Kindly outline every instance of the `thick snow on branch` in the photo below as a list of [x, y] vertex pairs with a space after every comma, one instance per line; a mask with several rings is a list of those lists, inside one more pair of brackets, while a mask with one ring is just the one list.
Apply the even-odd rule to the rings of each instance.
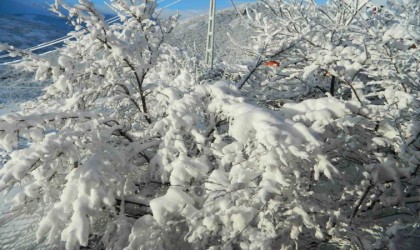
[[49, 79], [53, 82], [39, 99], [26, 104], [24, 111], [0, 117], [0, 148], [6, 157], [0, 171], [0, 190], [10, 194], [8, 219], [23, 214], [40, 215], [36, 238], [56, 248], [153, 249], [280, 249], [336, 247], [360, 249], [409, 249], [418, 230], [420, 145], [419, 90], [419, 44], [418, 1], [392, 1], [385, 7], [374, 11], [368, 1], [351, 1], [333, 0], [321, 6], [311, 1], [263, 1], [244, 11], [249, 19], [241, 18], [254, 34], [241, 51], [248, 53], [237, 59], [234, 65], [220, 62], [213, 71], [207, 71], [183, 49], [169, 46], [166, 41], [178, 18], [161, 19], [155, 11], [156, 1], [138, 1], [111, 0], [121, 22], [108, 25], [90, 1], [81, 0], [74, 7], [57, 0], [52, 8], [78, 29], [84, 28], [86, 33], [74, 32], [75, 38], [58, 51], [56, 58], [35, 56], [2, 44], [0, 49], [30, 58], [16, 67], [34, 72], [37, 79]]

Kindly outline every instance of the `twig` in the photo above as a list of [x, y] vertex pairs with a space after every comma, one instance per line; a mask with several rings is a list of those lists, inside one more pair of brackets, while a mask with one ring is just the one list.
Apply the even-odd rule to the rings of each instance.
[[367, 196], [367, 195], [373, 186], [371, 183], [370, 185], [366, 187], [363, 194], [356, 204], [356, 205], [350, 219], [350, 225], [357, 214], [363, 202]]

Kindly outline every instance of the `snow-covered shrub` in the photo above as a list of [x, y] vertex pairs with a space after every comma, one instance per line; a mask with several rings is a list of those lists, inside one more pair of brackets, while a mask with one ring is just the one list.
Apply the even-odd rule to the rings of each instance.
[[[407, 92], [406, 86], [410, 85], [411, 89], [418, 90], [418, 69], [417, 44], [420, 37], [417, 1], [407, 1], [401, 4], [397, 1], [389, 3], [389, 8], [383, 8], [379, 14], [370, 14], [368, 6], [373, 5], [367, 0], [334, 0], [326, 5], [317, 5], [312, 1], [297, 1], [268, 0], [260, 2], [254, 10], [248, 10], [248, 25], [255, 33], [252, 46], [241, 48], [255, 59], [248, 66], [248, 70], [238, 84], [240, 88], [248, 88], [254, 94], [261, 92], [261, 99], [278, 98], [298, 101], [312, 97], [317, 97], [329, 92], [333, 95], [365, 101], [365, 89], [368, 82], [372, 82], [378, 78], [382, 81], [389, 80]], [[268, 66], [270, 61], [278, 62], [278, 66]], [[368, 86], [370, 92], [373, 87]], [[373, 94], [369, 93], [371, 99]]]
[[[339, 237], [341, 244], [354, 244], [364, 248], [374, 243], [376, 248], [382, 248], [389, 237], [391, 247], [398, 248], [391, 236], [384, 231], [395, 222], [402, 228], [415, 228], [418, 221], [418, 176], [420, 153], [417, 144], [419, 140], [419, 58], [420, 25], [418, 17], [420, 6], [418, 1], [393, 1], [376, 13], [370, 11], [373, 7], [370, 1], [333, 0], [321, 7], [310, 1], [291, 1], [272, 0], [260, 2], [264, 10], [259, 10], [250, 15], [251, 25], [257, 32], [256, 48], [251, 48], [257, 59], [243, 79], [247, 80], [238, 84], [246, 95], [255, 97], [258, 103], [276, 109], [291, 119], [302, 122], [313, 129], [324, 143], [324, 149], [329, 159], [343, 175], [340, 184], [333, 186], [337, 195], [329, 194], [332, 204], [339, 202], [338, 217], [329, 223], [329, 242], [333, 242]], [[264, 65], [267, 60], [275, 60], [281, 63], [279, 67], [271, 68]], [[283, 43], [294, 38], [294, 45], [283, 52]], [[273, 57], [267, 48], [282, 52]], [[328, 98], [320, 98], [325, 92], [330, 92]], [[409, 232], [397, 237], [411, 237]], [[318, 192], [324, 192], [325, 187], [319, 187]]]
[[[325, 245], [364, 249], [407, 248], [418, 231], [419, 213], [420, 120], [419, 115], [419, 22], [412, 15], [420, 10], [418, 1], [393, 2], [374, 15], [368, 10], [369, 1], [332, 0], [322, 7], [311, 1], [262, 1], [256, 11], [246, 10], [255, 34], [255, 46], [243, 49], [255, 58], [246, 73], [237, 73], [232, 66], [217, 76], [205, 76], [205, 82], [197, 78], [193, 61], [179, 49], [168, 46], [163, 42], [177, 19], [161, 20], [154, 13], [156, 1], [111, 1], [120, 16], [120, 23], [108, 25], [88, 1], [81, 0], [73, 7], [57, 1], [53, 8], [80, 29], [59, 53], [57, 60], [37, 57], [7, 46], [2, 48], [34, 59], [23, 63], [22, 68], [36, 71], [39, 79], [51, 77], [54, 81], [40, 100], [32, 103], [32, 110], [0, 117], [1, 146], [11, 157], [0, 171], [0, 190], [10, 190], [19, 185], [24, 188], [11, 201], [13, 211], [41, 216], [37, 238], [68, 249], [84, 246], [110, 249], [264, 249], [321, 248]], [[272, 60], [280, 63], [276, 69], [264, 64]], [[213, 81], [228, 75], [230, 80]], [[404, 246], [401, 239], [409, 239]]]
[[[135, 209], [139, 206], [147, 207], [149, 198], [136, 196], [132, 202], [127, 196], [135, 195], [142, 184], [149, 182], [149, 163], [161, 140], [146, 133], [149, 125], [164, 116], [168, 105], [167, 99], [179, 95], [192, 84], [189, 61], [179, 50], [163, 44], [166, 37], [171, 31], [178, 18], [160, 19], [155, 12], [156, 1], [111, 1], [113, 8], [121, 18], [119, 22], [109, 25], [89, 1], [81, 0], [78, 5], [70, 6], [58, 0], [51, 8], [70, 21], [78, 31], [73, 32], [74, 38], [58, 51], [57, 58], [43, 58], [5, 45], [1, 48], [32, 59], [18, 66], [36, 72], [36, 79], [52, 78], [53, 84], [46, 88], [45, 93], [40, 100], [29, 104], [34, 108], [19, 114], [12, 114], [1, 118], [2, 148], [9, 152], [10, 159], [0, 170], [0, 190], [9, 190], [18, 185], [25, 186], [24, 190], [15, 196], [12, 209], [18, 213], [22, 209], [28, 213], [40, 213], [42, 218], [37, 234], [38, 241], [46, 239], [51, 245], [65, 243], [68, 249], [95, 243], [96, 239], [105, 235], [103, 244], [110, 248], [126, 246], [131, 225], [122, 222], [133, 223], [133, 219], [127, 219], [124, 215], [135, 218], [150, 213], [150, 209]], [[117, 236], [113, 230], [119, 230]]]
[[[314, 237], [323, 238], [323, 234], [317, 223], [312, 222], [318, 217], [322, 217], [326, 211], [315, 202], [309, 200], [308, 183], [313, 172], [317, 181], [322, 173], [327, 177], [322, 181], [329, 182], [338, 173], [321, 150], [322, 143], [313, 136], [313, 131], [299, 122], [295, 122], [251, 104], [246, 103], [234, 86], [223, 81], [212, 85], [199, 86], [191, 93], [178, 100], [168, 112], [168, 117], [157, 124], [157, 128], [166, 132], [162, 143], [167, 146], [158, 151], [159, 165], [163, 165], [169, 176], [162, 176], [171, 186], [166, 195], [150, 202], [157, 223], [164, 227], [170, 226], [173, 222], [185, 224], [190, 231], [183, 237], [196, 248], [201, 249], [211, 246], [223, 249], [236, 245], [242, 248], [271, 248], [273, 239], [282, 237], [285, 244], [290, 241], [297, 240], [300, 233], [313, 232]], [[276, 228], [282, 228], [281, 237]], [[315, 212], [320, 213], [313, 216], [308, 215]], [[196, 107], [192, 113], [191, 107]]]

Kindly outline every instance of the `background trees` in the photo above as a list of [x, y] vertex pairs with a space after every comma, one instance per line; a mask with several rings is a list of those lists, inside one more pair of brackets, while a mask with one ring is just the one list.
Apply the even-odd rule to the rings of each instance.
[[[199, 78], [206, 80], [197, 83], [193, 63], [184, 52], [164, 43], [166, 35], [172, 30], [176, 17], [163, 20], [155, 13], [155, 1], [112, 1], [112, 5], [120, 16], [121, 23], [108, 25], [89, 2], [82, 0], [73, 7], [56, 0], [53, 9], [65, 17], [78, 29], [86, 29], [59, 51], [58, 59], [41, 58], [3, 46], [32, 59], [22, 64], [23, 69], [36, 70], [38, 79], [51, 77], [54, 82], [31, 110], [5, 116], [0, 121], [3, 148], [9, 152], [9, 160], [0, 171], [0, 189], [9, 190], [18, 184], [25, 187], [12, 201], [12, 211], [38, 214], [41, 219], [37, 237], [54, 245], [64, 244], [69, 249], [85, 246], [114, 249], [187, 248], [202, 249], [320, 247], [325, 244], [356, 248], [411, 247], [418, 232], [420, 140], [418, 90], [419, 86], [419, 22], [413, 16], [420, 8], [417, 1], [393, 2], [374, 15], [369, 10], [369, 1], [333, 1], [322, 7], [311, 1], [262, 1], [247, 13], [250, 27], [255, 33], [254, 45], [243, 49], [253, 58], [239, 80], [214, 80], [211, 73]], [[264, 64], [270, 60], [278, 61], [281, 67], [269, 68]], [[226, 73], [225, 78], [236, 79]]]

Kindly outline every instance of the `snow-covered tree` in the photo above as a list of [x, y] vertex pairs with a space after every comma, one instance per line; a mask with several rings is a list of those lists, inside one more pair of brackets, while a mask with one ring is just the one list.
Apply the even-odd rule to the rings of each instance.
[[[418, 1], [391, 2], [379, 12], [373, 13], [365, 6], [371, 6], [370, 1], [330, 1], [326, 6], [319, 6], [310, 1], [297, 1], [290, 3], [283, 1], [262, 1], [262, 10], [257, 10], [251, 18], [251, 26], [257, 29], [256, 49], [250, 48], [257, 57], [257, 61], [246, 76], [250, 86], [242, 85], [251, 96], [259, 95], [257, 102], [280, 111], [293, 120], [302, 122], [315, 130], [325, 143], [324, 150], [339, 171], [347, 175], [340, 178], [340, 185], [335, 185], [334, 190], [340, 196], [329, 194], [330, 206], [339, 202], [339, 209], [335, 211], [344, 221], [334, 221], [334, 230], [329, 226], [330, 243], [338, 238], [350, 240], [345, 244], [355, 244], [364, 249], [373, 243], [376, 248], [383, 248], [387, 237], [391, 239], [390, 248], [399, 248], [398, 241], [403, 237], [411, 237], [408, 228], [413, 229], [418, 221], [418, 191], [418, 180], [419, 156], [418, 140], [419, 112], [419, 53], [417, 46], [420, 40], [420, 26], [418, 15], [420, 8]], [[269, 69], [271, 76], [267, 77], [267, 68], [262, 62], [274, 59], [281, 63], [279, 68]], [[282, 44], [292, 38], [295, 45], [284, 52]], [[276, 51], [283, 51], [272, 58], [265, 48], [271, 47]], [[319, 98], [306, 100], [296, 104], [286, 104], [279, 108], [283, 102], [298, 102], [311, 96]], [[408, 214], [414, 221], [404, 221], [402, 214]], [[323, 92], [330, 92], [328, 98], [320, 98]], [[393, 220], [397, 224], [387, 231]], [[397, 229], [406, 230], [400, 236]], [[253, 81], [259, 84], [255, 89]], [[345, 237], [340, 231], [347, 232]], [[370, 235], [366, 230], [372, 230]], [[348, 234], [349, 230], [355, 235]]]
[[[40, 220], [37, 238], [70, 249], [86, 246], [110, 249], [264, 249], [320, 248], [324, 245], [365, 249], [405, 248], [418, 231], [419, 213], [420, 120], [419, 115], [419, 58], [420, 24], [415, 15], [420, 7], [417, 1], [392, 2], [374, 15], [368, 7], [369, 1], [333, 0], [322, 6], [310, 1], [261, 0], [255, 11], [247, 10], [250, 26], [255, 32], [254, 45], [243, 49], [254, 59], [240, 79], [214, 81], [210, 75], [198, 83], [194, 63], [181, 50], [165, 45], [165, 39], [177, 19], [160, 20], [155, 1], [110, 1], [121, 21], [110, 26], [88, 1], [81, 0], [74, 7], [58, 1], [51, 7], [76, 27], [75, 38], [58, 51], [57, 59], [40, 57], [6, 46], [2, 48], [31, 59], [19, 66], [27, 70], [34, 70], [38, 79], [50, 77], [53, 83], [39, 100], [27, 105], [28, 110], [0, 117], [1, 145], [10, 158], [0, 171], [0, 190], [10, 190], [19, 185], [24, 188], [11, 200], [13, 212], [38, 215]], [[264, 64], [268, 61], [280, 62], [279, 68], [271, 68]]]
[[[37, 234], [39, 240], [46, 238], [50, 244], [65, 242], [68, 249], [91, 244], [89, 238], [106, 234], [115, 237], [112, 226], [104, 227], [121, 220], [119, 214], [125, 216], [124, 207], [129, 211], [127, 196], [135, 194], [138, 186], [150, 181], [148, 177], [148, 166], [153, 156], [149, 151], [158, 147], [160, 139], [147, 134], [148, 125], [163, 116], [168, 105], [166, 95], [175, 95], [190, 84], [190, 67], [180, 51], [163, 44], [164, 40], [175, 24], [177, 17], [162, 20], [155, 11], [157, 6], [155, 1], [111, 1], [112, 6], [120, 17], [120, 22], [109, 25], [89, 1], [80, 1], [76, 6], [70, 6], [58, 0], [51, 8], [75, 26], [74, 39], [68, 42], [64, 48], [57, 51], [57, 57], [44, 58], [6, 46], [2, 46], [13, 53], [32, 59], [19, 65], [25, 69], [35, 71], [37, 79], [51, 78], [54, 83], [46, 88], [45, 94], [34, 104], [35, 110], [7, 116], [2, 119], [2, 147], [10, 153], [10, 159], [1, 170], [1, 190], [10, 189], [17, 185], [25, 185], [25, 190], [15, 197], [13, 210], [25, 209], [29, 213], [39, 213], [42, 219]], [[148, 213], [148, 209], [139, 211], [135, 210], [134, 214], [127, 212], [128, 216], [134, 217]], [[137, 198], [131, 203], [141, 207], [147, 201]], [[123, 244], [109, 239], [112, 244]], [[172, 90], [167, 86], [169, 82], [172, 86]]]

